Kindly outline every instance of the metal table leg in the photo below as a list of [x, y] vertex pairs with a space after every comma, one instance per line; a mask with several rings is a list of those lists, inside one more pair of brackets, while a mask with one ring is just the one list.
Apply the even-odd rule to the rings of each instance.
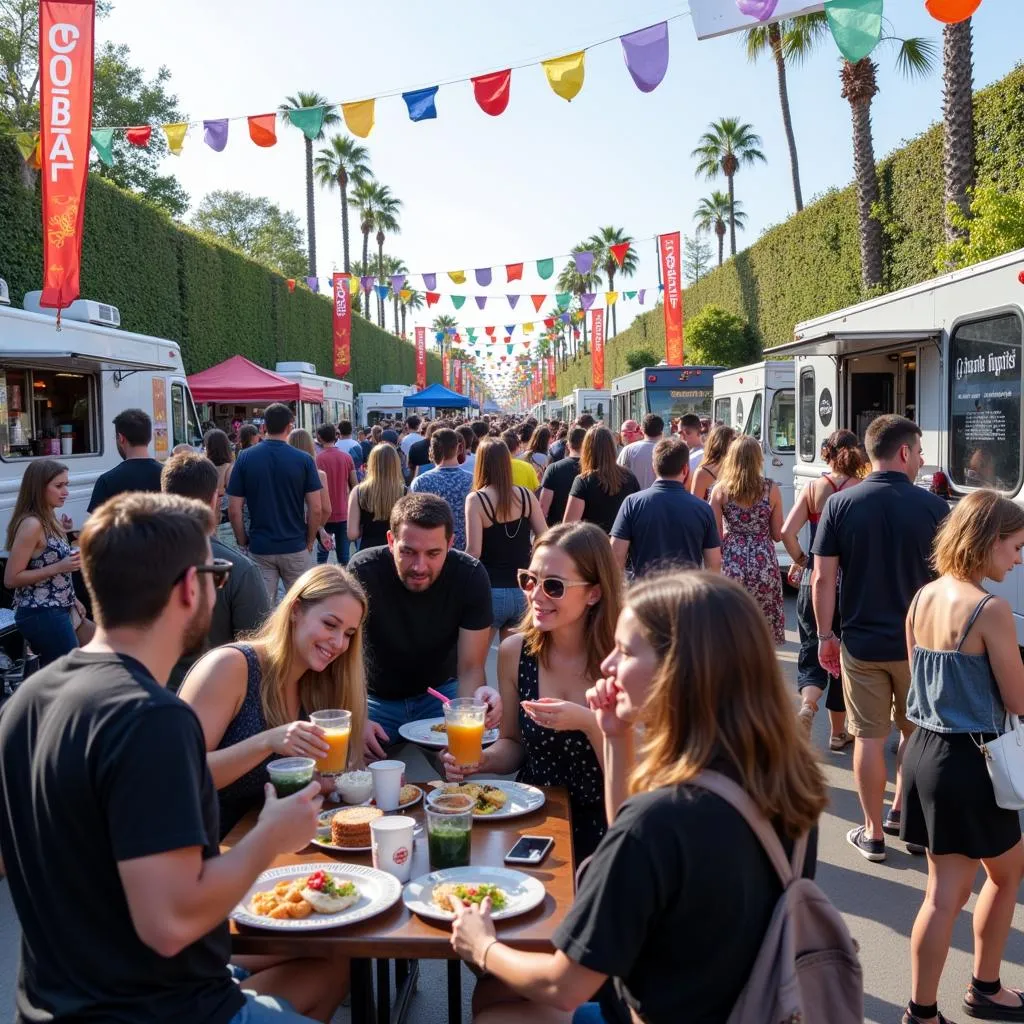
[[377, 1024], [391, 1024], [390, 959], [376, 959], [376, 1018]]
[[461, 960], [447, 959], [448, 1024], [461, 1024], [462, 995], [461, 988]]
[[396, 982], [395, 1005], [391, 1024], [404, 1024], [417, 986], [419, 970], [419, 961], [397, 960], [395, 964]]
[[351, 962], [351, 978], [352, 1010], [351, 1015], [353, 1024], [376, 1024], [374, 1005], [372, 970], [370, 960], [363, 958], [354, 958]]

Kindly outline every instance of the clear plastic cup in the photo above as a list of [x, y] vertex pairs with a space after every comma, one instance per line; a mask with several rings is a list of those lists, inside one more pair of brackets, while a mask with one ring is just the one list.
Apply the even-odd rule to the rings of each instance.
[[449, 751], [459, 766], [469, 766], [478, 765], [482, 758], [482, 748], [487, 706], [485, 702], [474, 698], [456, 698], [444, 705], [444, 710], [448, 747]]
[[432, 871], [448, 868], [468, 866], [470, 862], [474, 800], [469, 795], [434, 792], [427, 800], [425, 810], [430, 867]]
[[313, 780], [313, 775], [316, 763], [313, 758], [297, 757], [290, 757], [271, 761], [267, 766], [268, 774], [278, 797], [286, 797], [302, 790]]
[[330, 709], [310, 713], [310, 722], [324, 730], [324, 737], [330, 749], [328, 754], [317, 762], [317, 769], [324, 775], [337, 775], [347, 771], [351, 721], [351, 712], [340, 709]]

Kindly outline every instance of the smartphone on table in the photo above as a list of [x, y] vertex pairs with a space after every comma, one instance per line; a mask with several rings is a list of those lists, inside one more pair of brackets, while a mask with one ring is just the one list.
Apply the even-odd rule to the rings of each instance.
[[520, 838], [506, 855], [504, 859], [506, 864], [519, 864], [529, 866], [538, 866], [550, 852], [555, 840], [551, 837], [525, 835]]

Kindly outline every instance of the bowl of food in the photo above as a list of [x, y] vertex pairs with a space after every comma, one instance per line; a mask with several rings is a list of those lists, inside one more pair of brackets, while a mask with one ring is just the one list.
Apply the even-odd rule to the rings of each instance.
[[373, 792], [373, 782], [371, 773], [367, 771], [350, 771], [342, 774], [336, 778], [335, 789], [345, 804], [358, 804], [369, 800]]

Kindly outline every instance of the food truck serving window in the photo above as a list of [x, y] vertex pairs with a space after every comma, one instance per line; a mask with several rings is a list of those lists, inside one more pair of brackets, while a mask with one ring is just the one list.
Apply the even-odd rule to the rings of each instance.
[[65, 457], [71, 455], [94, 454], [99, 451], [99, 433], [96, 427], [97, 415], [98, 378], [96, 374], [51, 368], [0, 367], [0, 458], [11, 459], [39, 456]]
[[950, 343], [950, 446], [949, 475], [954, 484], [961, 487], [991, 487], [1007, 493], [1016, 493], [1021, 483], [1022, 326], [1018, 315], [1010, 313], [961, 324], [954, 330]]

